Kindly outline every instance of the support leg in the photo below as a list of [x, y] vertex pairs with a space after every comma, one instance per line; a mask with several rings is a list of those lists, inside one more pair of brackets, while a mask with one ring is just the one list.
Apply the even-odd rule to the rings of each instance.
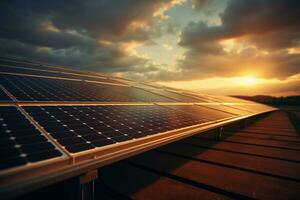
[[215, 139], [216, 141], [220, 141], [222, 136], [223, 127], [221, 127], [216, 131], [215, 135]]
[[86, 174], [81, 175], [79, 179], [80, 179], [80, 188], [81, 200], [93, 200], [95, 197], [94, 185], [94, 181], [98, 178], [98, 170], [96, 169], [97, 170], [92, 170], [85, 173]]

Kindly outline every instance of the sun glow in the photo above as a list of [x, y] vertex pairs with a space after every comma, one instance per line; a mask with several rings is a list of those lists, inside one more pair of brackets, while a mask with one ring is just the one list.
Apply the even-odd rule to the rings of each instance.
[[257, 83], [257, 79], [255, 77], [249, 76], [250, 77], [245, 77], [244, 80], [245, 85], [249, 86], [253, 86]]
[[182, 89], [193, 90], [198, 90], [204, 92], [217, 91], [222, 93], [222, 94], [226, 94], [226, 90], [220, 91], [220, 88], [225, 88], [243, 90], [247, 91], [252, 90], [256, 90], [256, 88], [261, 86], [263, 84], [275, 84], [280, 82], [279, 80], [275, 79], [265, 79], [257, 78], [254, 76], [242, 76], [240, 77], [215, 77], [206, 79], [183, 81], [157, 82], [158, 83], [166, 86], [173, 87]]

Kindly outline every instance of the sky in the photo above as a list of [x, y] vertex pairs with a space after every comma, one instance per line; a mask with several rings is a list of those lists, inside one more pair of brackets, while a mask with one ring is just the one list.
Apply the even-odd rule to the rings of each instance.
[[57, 1], [20, 0], [0, 0], [0, 54], [17, 56], [50, 63], [69, 66], [80, 69], [107, 73], [112, 75], [139, 81], [147, 81], [161, 84], [172, 87], [197, 91], [210, 94], [231, 95], [272, 95], [277, 96], [300, 95], [300, 1], [294, 0], [166, 0], [64, 0]]

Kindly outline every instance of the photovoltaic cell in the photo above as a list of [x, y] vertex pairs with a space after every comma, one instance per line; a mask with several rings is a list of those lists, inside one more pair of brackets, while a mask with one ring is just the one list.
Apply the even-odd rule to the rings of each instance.
[[205, 102], [205, 100], [200, 98], [199, 96], [199, 98], [193, 97], [189, 97], [185, 95], [178, 92], [165, 90], [153, 90], [154, 93], [171, 98], [179, 102]]
[[108, 83], [120, 84], [122, 82], [113, 79], [109, 79], [105, 77], [94, 77], [90, 75], [82, 75], [69, 72], [57, 71], [55, 70], [57, 69], [47, 69], [49, 70], [41, 69], [36, 66], [29, 66], [31, 67], [25, 66], [26, 67], [9, 66], [1, 65], [1, 62], [0, 65], [0, 72], [10, 73], [25, 74], [29, 75], [46, 76], [64, 78], [74, 79], [83, 80], [97, 81], [101, 82]]
[[2, 82], [5, 88], [13, 94], [18, 100], [23, 101], [115, 101], [113, 100], [129, 101], [129, 98], [121, 95], [109, 93], [106, 92], [104, 87], [98, 86], [80, 81], [75, 81], [59, 80], [42, 78], [32, 77], [27, 77], [10, 75], [6, 75], [1, 77]]
[[[77, 73], [81, 75], [96, 75], [96, 73], [86, 71], [71, 69], [73, 68], [62, 67], [54, 66], [37, 62], [33, 61], [24, 60], [18, 59], [4, 58], [0, 57], [0, 65], [6, 65], [10, 66], [21, 67], [31, 69], [54, 70], [52, 71], [62, 72]], [[101, 77], [105, 77], [105, 76], [97, 74], [97, 76]]]
[[32, 75], [47, 76], [51, 76], [62, 77], [61, 73], [57, 72], [38, 71], [34, 70], [30, 68], [26, 69], [26, 68], [19, 67], [15, 67], [5, 66], [0, 64], [0, 72], [10, 73], [14, 73], [27, 74]]
[[[218, 96], [206, 95], [202, 95], [192, 92], [194, 93], [190, 92], [184, 92], [184, 94], [190, 97], [196, 98], [200, 98], [204, 100], [202, 101], [208, 102], [223, 103], [227, 102], [225, 103], [240, 103], [244, 100], [240, 100], [235, 98], [224, 96]], [[249, 103], [249, 101], [246, 102]]]
[[175, 88], [169, 89], [168, 89], [161, 85], [156, 85], [145, 83], [137, 83], [133, 82], [133, 84], [138, 85], [136, 86], [144, 88], [147, 90], [159, 95], [167, 97], [173, 99], [174, 101], [181, 102], [207, 102], [207, 101], [199, 96], [194, 96], [188, 95], [179, 90], [173, 89]]
[[52, 158], [57, 157], [62, 155], [55, 147], [55, 146], [48, 141], [21, 113], [16, 107], [10, 106], [0, 106], [0, 169], [4, 169], [17, 166], [23, 165], [28, 163], [35, 162]]
[[39, 64], [27, 62], [25, 61], [15, 61], [4, 59], [4, 60], [0, 58], [0, 72], [17, 73], [36, 75], [43, 76], [52, 76], [65, 78], [80, 79], [93, 81], [97, 81], [109, 83], [115, 83], [120, 84], [121, 82], [115, 79], [112, 79], [106, 76], [101, 75], [90, 72], [78, 71], [66, 68], [51, 67]]
[[11, 75], [0, 75], [1, 80], [0, 83], [20, 101], [91, 101], [114, 102], [134, 102], [139, 101], [146, 102], [173, 101], [168, 99], [144, 90], [132, 87], [128, 87], [112, 85], [107, 85], [95, 83], [91, 83], [82, 81], [75, 81], [55, 79], [42, 78], [36, 77], [31, 77]]
[[247, 104], [243, 105], [243, 108], [250, 110], [254, 110], [256, 112], [261, 112], [266, 111], [272, 109], [272, 107], [262, 104], [256, 103], [254, 104]]
[[213, 96], [209, 95], [208, 97], [212, 99], [217, 102], [221, 102], [226, 103], [224, 102], [233, 103], [253, 103], [253, 102], [242, 99], [240, 99], [228, 96]]
[[205, 104], [204, 106], [208, 108], [214, 109], [217, 110], [228, 113], [238, 116], [243, 116], [248, 115], [254, 113], [250, 111], [248, 111], [245, 109], [240, 108], [239, 106], [233, 105], [221, 105], [215, 104], [217, 105], [209, 104]]
[[[242, 105], [233, 104], [229, 105], [211, 105], [207, 104], [206, 107], [210, 107], [215, 109], [222, 110], [225, 112], [233, 113], [234, 114], [241, 115], [241, 116], [250, 114], [255, 113], [256, 110], [251, 110], [244, 107], [246, 106]], [[199, 98], [203, 99], [204, 102], [213, 103], [226, 103], [224, 102], [230, 103], [241, 103], [242, 100], [239, 102], [240, 101], [235, 99], [237, 98], [232, 98], [230, 97], [223, 100], [220, 99], [224, 97], [216, 97], [212, 96], [204, 95], [203, 96], [192, 93], [184, 93], [187, 95], [195, 98]], [[246, 103], [254, 103], [252, 102], [246, 101], [248, 102], [243, 102]]]
[[203, 106], [187, 105], [178, 105], [174, 106], [166, 106], [169, 108], [176, 109], [181, 111], [187, 113], [197, 116], [199, 116], [209, 121], [213, 121], [218, 120], [225, 119], [227, 118], [237, 116], [234, 114], [230, 113], [221, 111], [216, 109]]
[[62, 145], [69, 151], [74, 153], [107, 145], [155, 134], [202, 123], [208, 121], [199, 115], [192, 115], [178, 110], [160, 106], [153, 106], [132, 105], [128, 106], [54, 106], [32, 107], [24, 107], [27, 112], [48, 132]]
[[183, 92], [183, 94], [189, 97], [197, 99], [200, 99], [204, 102], [217, 102], [219, 101], [215, 101], [211, 99], [204, 95], [200, 95], [199, 93], [199, 95], [194, 93], [188, 92]]
[[0, 65], [5, 66], [10, 66], [21, 67], [25, 67], [30, 69], [34, 69], [37, 68], [45, 70], [50, 70], [54, 68], [51, 68], [30, 62], [26, 61], [18, 60], [14, 60], [6, 58], [1, 58], [0, 56]]
[[114, 86], [109, 88], [113, 89], [111, 90], [114, 92], [129, 96], [130, 97], [137, 100], [137, 101], [148, 102], [175, 102], [175, 101], [167, 97], [162, 96], [158, 94], [140, 88], [132, 87], [126, 87]]

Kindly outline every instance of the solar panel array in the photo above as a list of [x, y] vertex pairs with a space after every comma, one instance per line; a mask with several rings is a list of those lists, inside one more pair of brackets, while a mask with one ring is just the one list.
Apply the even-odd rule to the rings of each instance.
[[[71, 168], [81, 162], [95, 162], [105, 158], [105, 163], [111, 162], [141, 151], [184, 137], [197, 132], [204, 127], [213, 127], [219, 124], [273, 110], [275, 109], [264, 105], [229, 97], [208, 96], [181, 90], [169, 89], [155, 85], [138, 83], [115, 77], [111, 77], [91, 72], [85, 72], [67, 68], [13, 58], [0, 58], [0, 146], [1, 150], [0, 165], [0, 180], [8, 179], [16, 172], [22, 175], [30, 170], [44, 168], [51, 171], [59, 171], [59, 167], [53, 167], [53, 163], [62, 163]], [[35, 176], [42, 176], [44, 173], [36, 173]]]

